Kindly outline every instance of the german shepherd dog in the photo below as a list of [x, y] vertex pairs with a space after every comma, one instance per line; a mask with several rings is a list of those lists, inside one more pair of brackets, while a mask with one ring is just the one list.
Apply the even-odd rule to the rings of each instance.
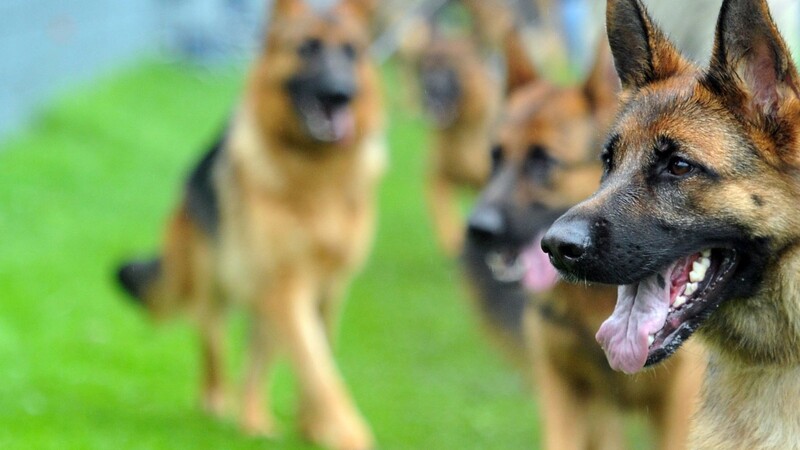
[[246, 431], [266, 436], [274, 432], [273, 418], [263, 407], [263, 377], [279, 353], [287, 353], [299, 380], [301, 392], [300, 425], [307, 439], [333, 449], [365, 449], [373, 447], [371, 432], [354, 405], [337, 370], [331, 348], [345, 287], [366, 258], [373, 234], [375, 186], [383, 166], [382, 110], [376, 69], [366, 53], [368, 7], [357, 0], [344, 0], [327, 12], [314, 12], [301, 0], [276, 0], [264, 49], [250, 73], [243, 99], [224, 136], [191, 172], [182, 200], [169, 221], [161, 254], [156, 259], [126, 263], [118, 272], [120, 284], [154, 315], [161, 316], [183, 309], [197, 319], [202, 342], [203, 370], [202, 401], [212, 414], [223, 413], [222, 337], [226, 305], [239, 302], [249, 312], [252, 328], [243, 386], [241, 425]]
[[464, 230], [464, 221], [459, 202], [459, 191], [466, 188], [476, 191], [483, 187], [488, 177], [490, 162], [487, 151], [491, 127], [498, 111], [502, 93], [488, 66], [472, 39], [468, 37], [444, 37], [434, 32], [434, 37], [419, 57], [418, 72], [421, 88], [423, 108], [433, 127], [431, 150], [428, 155], [427, 192], [428, 205], [440, 246], [449, 256], [456, 256], [462, 245]]
[[622, 106], [603, 149], [604, 174], [600, 189], [589, 199], [571, 209], [552, 226], [541, 243], [555, 265], [570, 278], [619, 285], [616, 310], [596, 334], [613, 368], [633, 373], [669, 358], [695, 331], [709, 345], [709, 366], [703, 385], [701, 404], [692, 428], [690, 447], [702, 449], [788, 449], [800, 446], [800, 250], [800, 214], [796, 205], [800, 190], [800, 78], [764, 0], [725, 0], [721, 6], [710, 66], [702, 71], [686, 61], [653, 23], [639, 0], [608, 0], [606, 28], [623, 89]]
[[703, 374], [702, 353], [697, 349], [682, 351], [669, 365], [642, 376], [631, 377], [612, 371], [593, 339], [594, 332], [614, 308], [616, 296], [613, 287], [574, 285], [561, 281], [539, 244], [546, 229], [567, 209], [588, 197], [598, 185], [602, 171], [598, 141], [614, 116], [618, 86], [607, 45], [603, 42], [594, 67], [583, 86], [557, 87], [539, 78], [531, 66], [526, 69], [518, 58], [509, 72], [511, 93], [496, 134], [492, 152], [493, 173], [469, 219], [464, 261], [489, 325], [518, 356], [516, 361], [528, 364], [539, 391], [544, 428], [544, 448], [553, 450], [574, 449], [623, 449], [622, 413], [633, 410], [645, 414], [656, 432], [656, 441], [659, 449], [684, 449], [690, 418]]

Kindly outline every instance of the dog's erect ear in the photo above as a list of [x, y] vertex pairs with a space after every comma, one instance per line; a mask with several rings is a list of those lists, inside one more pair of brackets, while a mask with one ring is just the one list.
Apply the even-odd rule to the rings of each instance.
[[506, 93], [510, 94], [523, 87], [537, 80], [539, 76], [527, 51], [519, 31], [515, 27], [505, 35], [503, 45], [507, 68], [506, 81]]
[[309, 8], [305, 0], [273, 0], [272, 16], [273, 20], [288, 17], [298, 16], [306, 13], [309, 9]]
[[673, 76], [689, 66], [674, 46], [653, 23], [640, 0], [608, 0], [606, 14], [607, 32], [617, 72], [621, 80], [622, 87], [627, 90], [636, 90], [648, 84]]
[[791, 55], [770, 14], [766, 0], [725, 0], [722, 5], [717, 25], [715, 43], [710, 67], [703, 83], [727, 101], [730, 107], [740, 114], [759, 113], [765, 116], [773, 115], [784, 100], [790, 97], [798, 98], [800, 85], [797, 71], [791, 59]]
[[615, 69], [613, 59], [610, 48], [605, 36], [601, 36], [598, 43], [595, 60], [594, 64], [588, 76], [584, 85], [584, 92], [594, 110], [609, 107], [615, 105], [620, 88], [620, 82]]

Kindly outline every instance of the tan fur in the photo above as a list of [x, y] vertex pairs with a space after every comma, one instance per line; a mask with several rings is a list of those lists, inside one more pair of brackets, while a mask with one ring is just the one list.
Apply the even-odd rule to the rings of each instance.
[[[615, 449], [624, 448], [624, 412], [636, 412], [646, 417], [654, 432], [657, 448], [664, 450], [684, 449], [705, 366], [703, 349], [695, 344], [688, 346], [667, 365], [632, 377], [612, 371], [594, 337], [600, 325], [613, 311], [616, 300], [616, 287], [573, 285], [560, 280], [551, 291], [534, 295], [525, 315], [525, 341], [533, 367], [533, 381], [539, 393], [543, 422], [544, 448], [555, 450]], [[503, 187], [495, 179], [488, 189], [502, 189], [511, 206], [510, 217], [538, 202], [554, 210], [570, 207], [588, 197], [598, 186], [602, 169], [598, 155], [602, 134], [613, 117], [615, 106], [616, 79], [607, 46], [601, 45], [595, 67], [583, 87], [557, 87], [539, 79], [532, 67], [518, 67], [517, 72], [528, 76], [517, 76], [496, 136], [496, 143], [501, 152], [497, 176], [522, 172], [526, 160], [535, 147], [557, 162], [544, 181], [508, 175], [509, 184]]]
[[242, 103], [232, 122], [221, 163], [214, 168], [213, 182], [220, 199], [220, 231], [215, 240], [203, 234], [189, 218], [183, 205], [175, 212], [165, 240], [162, 278], [148, 293], [146, 302], [153, 310], [188, 309], [198, 321], [203, 345], [203, 403], [211, 413], [222, 414], [224, 407], [222, 363], [224, 310], [228, 304], [237, 303], [248, 311], [252, 326], [243, 385], [240, 425], [250, 433], [269, 436], [276, 432], [271, 414], [264, 407], [264, 378], [280, 353], [288, 354], [301, 388], [300, 425], [305, 436], [313, 442], [332, 449], [353, 450], [373, 448], [373, 436], [350, 397], [332, 355], [339, 311], [348, 283], [365, 261], [373, 237], [375, 185], [383, 170], [385, 154], [376, 70], [365, 55], [357, 62], [358, 93], [353, 103], [357, 134], [351, 141], [336, 145], [315, 143], [307, 136], [283, 86], [287, 78], [300, 68], [296, 46], [310, 36], [331, 43], [356, 42], [361, 53], [366, 51], [363, 14], [350, 15], [351, 6], [339, 8], [333, 20], [311, 14], [301, 1], [279, 1], [266, 48], [253, 68]]

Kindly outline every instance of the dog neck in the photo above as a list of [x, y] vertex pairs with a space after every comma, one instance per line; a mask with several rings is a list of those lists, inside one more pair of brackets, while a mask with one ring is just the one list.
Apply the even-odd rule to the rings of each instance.
[[703, 397], [700, 409], [694, 421], [690, 441], [691, 449], [782, 449], [795, 448], [800, 437], [800, 409], [798, 403], [800, 396], [800, 365], [788, 367], [776, 366], [743, 366], [732, 361], [711, 356], [703, 388]]
[[[244, 103], [235, 117], [228, 145], [230, 164], [253, 184], [268, 192], [277, 193], [290, 189], [295, 193], [303, 191], [315, 196], [319, 189], [369, 191], [369, 187], [382, 175], [386, 157], [385, 143], [382, 132], [376, 131], [372, 134], [352, 144], [352, 148], [330, 150], [340, 151], [340, 155], [332, 155], [316, 157], [308, 154], [308, 150], [294, 148], [266, 139], [258, 126], [251, 105]], [[346, 179], [350, 183], [341, 183]]]

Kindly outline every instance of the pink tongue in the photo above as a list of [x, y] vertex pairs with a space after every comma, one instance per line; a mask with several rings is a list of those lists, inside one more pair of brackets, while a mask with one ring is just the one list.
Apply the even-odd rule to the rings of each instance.
[[670, 303], [670, 279], [671, 267], [659, 274], [656, 274], [635, 284], [619, 286], [617, 303], [613, 313], [601, 326], [595, 337], [604, 350], [611, 368], [631, 374], [643, 369], [648, 353], [648, 336], [658, 331], [664, 326]]
[[354, 118], [349, 108], [340, 108], [332, 112], [331, 119], [331, 127], [334, 141], [340, 141], [351, 136], [354, 130]]
[[535, 239], [533, 243], [524, 249], [521, 255], [525, 264], [527, 269], [524, 277], [522, 281], [524, 287], [530, 291], [536, 293], [540, 293], [552, 289], [558, 280], [558, 274], [556, 270], [550, 262], [548, 255], [543, 252], [540, 245], [543, 233]]

